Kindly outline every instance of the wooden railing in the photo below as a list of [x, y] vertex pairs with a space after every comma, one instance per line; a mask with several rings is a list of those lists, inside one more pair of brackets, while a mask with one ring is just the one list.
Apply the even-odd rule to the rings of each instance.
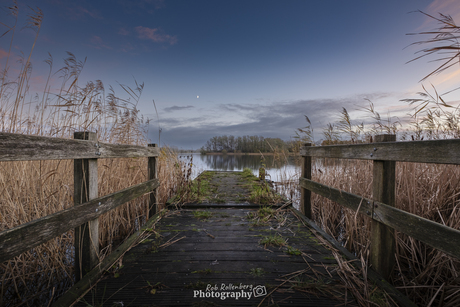
[[[149, 202], [149, 216], [155, 215], [157, 208], [157, 189], [159, 185], [157, 174], [157, 159], [159, 151], [155, 144], [149, 144], [148, 147], [129, 145], [108, 144], [98, 142], [96, 133], [90, 132], [76, 132], [73, 139], [65, 139], [5, 133], [0, 133], [0, 161], [50, 160], [65, 159], [74, 159], [74, 206], [56, 213], [49, 215], [1, 232], [0, 237], [0, 263], [8, 260], [70, 230], [75, 228], [75, 275], [77, 280], [97, 265], [99, 260], [98, 227], [98, 216], [146, 193], [150, 193]], [[97, 160], [103, 158], [129, 158], [132, 157], [148, 157], [147, 172], [148, 176], [147, 181], [102, 197], [98, 197], [97, 174]]]
[[[322, 146], [316, 147], [307, 144], [300, 149], [303, 157], [302, 173], [299, 181], [301, 188], [301, 209], [306, 216], [311, 219], [311, 192], [321, 195], [341, 205], [365, 215], [371, 219], [371, 230], [370, 265], [383, 277], [388, 278], [395, 261], [395, 237], [394, 230], [401, 232], [444, 252], [456, 258], [460, 258], [460, 231], [396, 208], [395, 207], [395, 161], [446, 164], [460, 164], [460, 139], [401, 142], [395, 142], [395, 135], [378, 135], [375, 139], [376, 143], [364, 144]], [[350, 159], [373, 160], [373, 199], [369, 199], [339, 190], [316, 182], [311, 180], [311, 169], [312, 157]]]

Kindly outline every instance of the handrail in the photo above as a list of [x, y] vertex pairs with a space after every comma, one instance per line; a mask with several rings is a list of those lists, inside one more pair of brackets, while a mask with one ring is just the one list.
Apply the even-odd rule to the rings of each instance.
[[142, 183], [92, 200], [83, 204], [63, 210], [4, 231], [0, 233], [0, 263], [8, 260], [49, 240], [85, 223], [98, 217], [104, 213], [108, 212], [129, 201], [153, 190], [160, 186], [158, 179], [153, 179]]
[[427, 163], [450, 164], [460, 164], [460, 139], [447, 139], [443, 140], [434, 140], [401, 142], [383, 142], [363, 144], [339, 145], [317, 146], [306, 146], [301, 148], [300, 152], [301, 156], [328, 158], [350, 159], [392, 161]]
[[89, 159], [110, 158], [157, 157], [159, 154], [159, 147], [148, 147], [135, 145], [115, 144], [110, 144], [91, 140], [71, 139], [58, 138], [39, 136], [8, 133], [0, 132], [0, 161], [20, 161], [43, 160], [80, 159]]
[[[460, 231], [441, 224], [404, 211], [394, 208], [395, 198], [395, 161], [410, 162], [448, 164], [460, 164], [460, 139], [437, 140], [406, 142], [394, 142], [395, 135], [379, 135], [375, 138], [381, 142], [366, 144], [338, 145], [316, 147], [306, 143], [300, 150], [303, 160], [302, 173], [299, 183], [301, 190], [301, 209], [307, 217], [311, 217], [311, 198], [309, 193], [314, 192], [355, 211], [362, 213], [372, 220], [371, 229], [371, 252], [370, 263], [379, 274], [388, 279], [394, 262], [395, 230], [399, 231], [444, 252], [453, 257], [460, 258]], [[373, 190], [374, 199], [368, 199], [321, 184], [311, 180], [311, 157], [371, 160], [374, 160], [373, 183]]]
[[[98, 142], [96, 133], [90, 132], [75, 132], [74, 139], [67, 139], [7, 133], [0, 133], [0, 161], [54, 160], [59, 159], [74, 159], [74, 206], [69, 208], [4, 231], [0, 232], [0, 263], [10, 259], [74, 228], [75, 228], [75, 264], [77, 281], [99, 263], [98, 229], [98, 216], [146, 193], [150, 193], [149, 202], [149, 216], [154, 216], [157, 211], [157, 195], [159, 184], [157, 172], [159, 149], [154, 143], [147, 146], [109, 144]], [[147, 181], [101, 197], [97, 197], [97, 159], [104, 158], [130, 158], [132, 157], [147, 157]]]

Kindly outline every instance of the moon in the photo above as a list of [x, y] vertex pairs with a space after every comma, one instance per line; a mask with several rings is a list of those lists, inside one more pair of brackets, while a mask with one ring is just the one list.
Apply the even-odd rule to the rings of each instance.
[[197, 96], [197, 100], [199, 98], [198, 94]]

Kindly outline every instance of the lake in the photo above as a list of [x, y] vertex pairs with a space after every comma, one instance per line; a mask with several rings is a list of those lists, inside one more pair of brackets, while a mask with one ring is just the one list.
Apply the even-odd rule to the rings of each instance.
[[[231, 171], [241, 171], [245, 168], [250, 168], [255, 176], [259, 176], [259, 169], [262, 165], [262, 155], [232, 155], [214, 154], [202, 155], [198, 153], [180, 153], [178, 155], [181, 161], [188, 162], [192, 159], [192, 177], [194, 178], [199, 175], [202, 171], [208, 170]], [[266, 178], [276, 182], [279, 182], [294, 178], [298, 179], [300, 174], [300, 166], [296, 163], [294, 155], [280, 158], [276, 158], [272, 155], [264, 155], [265, 160]]]

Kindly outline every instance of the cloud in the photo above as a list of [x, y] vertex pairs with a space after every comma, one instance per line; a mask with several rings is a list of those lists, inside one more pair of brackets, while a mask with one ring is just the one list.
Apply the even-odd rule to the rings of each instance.
[[195, 107], [190, 105], [188, 106], [174, 106], [162, 109], [165, 110], [163, 111], [169, 113], [174, 111], [178, 111], [188, 109], [194, 108]]
[[111, 49], [113, 48], [109, 46], [104, 43], [101, 37], [97, 36], [93, 36], [91, 39], [92, 47], [96, 48], [97, 49]]
[[93, 10], [89, 10], [81, 6], [77, 6], [73, 7], [66, 7], [68, 15], [70, 15], [70, 18], [75, 20], [82, 19], [87, 16], [88, 16], [95, 19], [103, 19], [103, 17], [99, 15], [98, 11]]
[[127, 12], [131, 14], [136, 13], [134, 14], [139, 14], [139, 12], [144, 12], [149, 14], [153, 14], [155, 11], [165, 7], [165, 5], [164, 0], [140, 0], [134, 1], [118, 0], [118, 4], [124, 7]]
[[130, 32], [124, 28], [120, 28], [119, 32], [117, 33], [124, 36], [126, 36], [130, 34]]
[[434, 0], [427, 8], [427, 13], [432, 14], [437, 14], [436, 18], [440, 15], [437, 13], [441, 13], [445, 15], [449, 15], [453, 17], [454, 21], [458, 23], [460, 22], [460, 7], [458, 1], [459, 0]]
[[0, 59], [1, 59], [8, 56], [8, 52], [0, 48]]
[[173, 45], [177, 43], [177, 37], [166, 34], [162, 34], [158, 32], [162, 32], [157, 28], [151, 28], [139, 26], [134, 29], [138, 32], [138, 37], [142, 39], [151, 40], [154, 42], [159, 43], [168, 43], [171, 45]]
[[[375, 108], [386, 119], [387, 111], [391, 111], [391, 117], [406, 109], [402, 107], [391, 109], [391, 105], [387, 105], [387, 101], [398, 101], [395, 97], [395, 93], [376, 92], [333, 99], [275, 101], [262, 104], [258, 103], [252, 104], [222, 104], [208, 110], [199, 117], [189, 118], [179, 118], [175, 116], [162, 118], [162, 132], [161, 137], [162, 145], [166, 144], [186, 148], [201, 148], [212, 136], [225, 135], [243, 136], [248, 135], [258, 135], [266, 137], [278, 137], [284, 140], [288, 140], [295, 135], [296, 129], [307, 126], [304, 115], [308, 116], [312, 123], [316, 141], [324, 138], [322, 132], [328, 123], [334, 123], [338, 121], [342, 107], [346, 108], [352, 119], [352, 124], [368, 123], [370, 119], [369, 114], [364, 114], [361, 108], [369, 106], [364, 97], [374, 102]], [[157, 141], [158, 132], [153, 124], [150, 137], [153, 141]], [[166, 109], [177, 110], [187, 108], [174, 106]], [[403, 103], [397, 103], [400, 107]]]

